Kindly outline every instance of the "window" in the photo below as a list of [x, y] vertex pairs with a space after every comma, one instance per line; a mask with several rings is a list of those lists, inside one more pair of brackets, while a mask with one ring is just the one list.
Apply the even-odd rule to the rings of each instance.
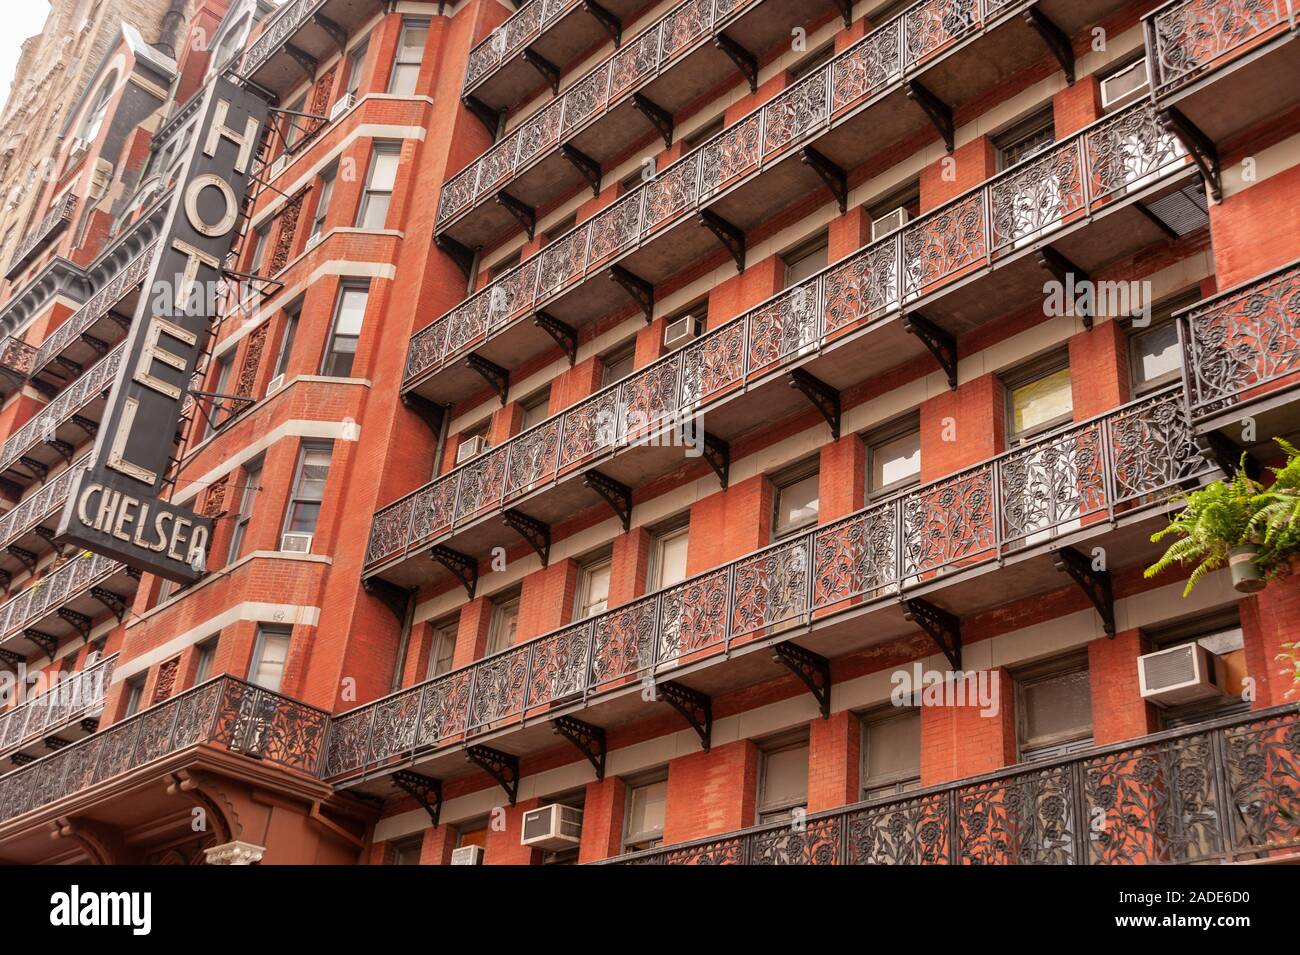
[[488, 272], [489, 281], [494, 280], [519, 265], [522, 260], [522, 249], [517, 251], [489, 267]]
[[760, 755], [759, 785], [757, 814], [760, 824], [788, 818], [793, 810], [806, 808], [807, 802], [809, 767], [809, 743], [806, 735], [801, 738], [778, 741], [764, 746]]
[[834, 51], [834, 43], [828, 43], [814, 52], [807, 54], [789, 70], [792, 85], [796, 82], [808, 76], [827, 63], [832, 58]]
[[869, 499], [886, 495], [894, 491], [916, 483], [920, 475], [920, 432], [914, 421], [910, 419], [903, 425], [884, 429], [867, 439], [868, 475], [867, 495]]
[[211, 676], [218, 642], [220, 635], [214, 635], [198, 645], [196, 666], [194, 680], [196, 686], [204, 682]]
[[[919, 190], [919, 180], [912, 180], [900, 188], [894, 190], [873, 203], [867, 210], [873, 225], [871, 239], [875, 241], [896, 230], [918, 216], [920, 211]], [[899, 209], [905, 210], [903, 216], [895, 215]]]
[[[233, 370], [235, 349], [231, 348], [221, 355], [215, 358], [216, 370], [211, 389], [215, 394], [226, 394]], [[221, 399], [208, 399], [207, 403], [208, 411], [207, 426], [204, 437], [209, 437], [222, 426], [229, 417], [232, 409]]]
[[251, 14], [245, 14], [222, 36], [210, 60], [209, 74], [221, 71], [242, 47], [251, 23]]
[[345, 92], [347, 96], [352, 97], [354, 101], [358, 95], [362, 78], [362, 72], [368, 47], [368, 39], [363, 41], [350, 51], [347, 58], [348, 68], [348, 77]]
[[661, 532], [653, 536], [650, 571], [649, 590], [654, 591], [673, 586], [686, 578], [687, 558], [689, 538], [689, 525], [683, 525], [672, 529]]
[[631, 786], [626, 799], [627, 810], [624, 829], [623, 850], [629, 852], [654, 848], [662, 843], [666, 804], [667, 780], [662, 778]]
[[331, 460], [331, 448], [304, 445], [300, 451], [285, 528], [286, 533], [313, 534], [316, 528]]
[[828, 237], [824, 233], [786, 254], [783, 258], [785, 265], [785, 287], [789, 288], [805, 280], [825, 268], [828, 263]]
[[577, 212], [575, 212], [564, 219], [549, 227], [545, 230], [544, 245], [548, 245], [551, 242], [563, 236], [575, 227], [577, 220]]
[[603, 373], [602, 385], [606, 387], [622, 380], [632, 373], [634, 364], [635, 352], [635, 344], [630, 344], [621, 347], [601, 358]]
[[725, 127], [725, 116], [719, 116], [693, 133], [683, 137], [685, 154], [695, 149], [723, 131]]
[[493, 610], [486, 655], [492, 655], [513, 645], [517, 629], [519, 606], [518, 596], [495, 603]]
[[548, 418], [550, 391], [549, 386], [521, 401], [524, 414], [521, 430], [527, 430], [540, 424]]
[[1145, 55], [1123, 64], [1110, 71], [1100, 79], [1101, 105], [1106, 112], [1111, 112], [1144, 97], [1149, 92], [1149, 80]]
[[477, 846], [485, 849], [487, 833], [487, 823], [477, 823], [458, 828], [457, 835], [457, 849], [469, 846]]
[[257, 496], [262, 472], [262, 461], [258, 460], [245, 466], [244, 473], [244, 484], [234, 525], [227, 562], [232, 563], [241, 556], [241, 550]]
[[303, 113], [306, 101], [306, 92], [290, 104], [284, 117], [284, 131], [285, 153], [292, 152], [295, 144], [299, 141], [304, 131], [300, 125], [302, 117], [293, 114]]
[[403, 22], [388, 92], [400, 96], [409, 96], [415, 93], [419, 70], [428, 34], [429, 24], [428, 20], [404, 19]]
[[458, 621], [452, 620], [433, 627], [426, 675], [426, 679], [439, 676], [450, 671], [453, 662], [458, 628]]
[[101, 128], [117, 82], [117, 72], [110, 73], [100, 87], [97, 93], [91, 109], [87, 114], [76, 137], [90, 144], [95, 140]]
[[1160, 729], [1172, 729], [1249, 710], [1251, 704], [1242, 697], [1243, 681], [1247, 676], [1243, 633], [1237, 608], [1231, 605], [1223, 611], [1206, 614], [1147, 633], [1152, 652], [1190, 643], [1198, 643], [1208, 653], [1209, 673], [1214, 684], [1221, 692], [1213, 697], [1159, 708]]
[[256, 274], [264, 254], [269, 236], [270, 221], [254, 229], [255, 239], [252, 254], [249, 261], [248, 266], [250, 272]]
[[582, 568], [575, 616], [575, 620], [583, 620], [597, 615], [607, 610], [612, 566], [610, 557], [606, 557], [588, 564]]
[[773, 523], [773, 540], [780, 539], [796, 533], [815, 523], [818, 515], [819, 499], [819, 475], [814, 464], [799, 467], [783, 476], [772, 479], [776, 486], [775, 501], [775, 513]]
[[999, 168], [1005, 169], [1048, 148], [1055, 142], [1053, 113], [1050, 106], [1009, 129], [993, 141], [998, 152]]
[[1020, 761], [1054, 758], [1091, 744], [1092, 730], [1090, 679], [1086, 656], [1073, 656], [1024, 671], [1015, 677], [1017, 725]]
[[919, 709], [914, 707], [900, 708], [891, 706], [881, 711], [863, 717], [862, 724], [861, 786], [863, 799], [883, 798], [919, 787], [920, 769], [921, 718]]
[[298, 301], [287, 307], [285, 311], [286, 316], [285, 327], [279, 348], [274, 369], [274, 377], [280, 377], [286, 375], [302, 307], [302, 302]]
[[332, 193], [336, 172], [336, 167], [332, 166], [322, 173], [319, 191], [319, 198], [316, 206], [309, 238], [315, 238], [323, 233]]
[[321, 375], [333, 377], [351, 377], [359, 337], [361, 332], [368, 296], [368, 288], [346, 286], [341, 289], [322, 366]]
[[393, 843], [388, 861], [392, 865], [420, 865], [422, 845], [422, 836], [404, 839]]
[[248, 679], [251, 683], [273, 692], [278, 692], [280, 688], [287, 656], [291, 633], [290, 629], [279, 627], [259, 627]]
[[1004, 382], [1007, 392], [1009, 442], [1020, 442], [1071, 420], [1073, 411], [1071, 377], [1066, 356], [1058, 355], [1037, 363], [1007, 378]]
[[364, 193], [360, 204], [357, 226], [364, 229], [384, 229], [396, 176], [401, 147], [393, 143], [377, 143], [373, 150]]
[[1172, 318], [1172, 314], [1195, 302], [1199, 296], [1194, 292], [1152, 306], [1150, 322], [1141, 328], [1134, 322], [1129, 325], [1130, 380], [1134, 394], [1141, 394], [1182, 378], [1182, 353], [1177, 324]]
[[145, 673], [126, 681], [126, 687], [127, 697], [124, 718], [135, 715], [140, 709], [146, 678]]

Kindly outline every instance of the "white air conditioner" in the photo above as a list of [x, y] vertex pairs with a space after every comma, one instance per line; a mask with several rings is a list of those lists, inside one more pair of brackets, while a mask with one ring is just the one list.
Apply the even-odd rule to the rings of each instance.
[[285, 376], [283, 373], [273, 377], [268, 384], [266, 394], [268, 397], [278, 391], [284, 385]]
[[319, 243], [323, 236], [323, 233], [319, 231], [314, 231], [308, 238], [305, 246], [305, 250], [309, 250]]
[[351, 108], [355, 101], [353, 94], [347, 93], [332, 106], [329, 115], [329, 121], [334, 122]]
[[666, 348], [673, 348], [697, 338], [700, 333], [701, 322], [697, 316], [687, 315], [668, 323], [665, 329], [664, 344]]
[[900, 228], [907, 223], [909, 217], [906, 207], [900, 207], [872, 221], [872, 242], [893, 231]]
[[1141, 697], [1159, 705], [1167, 706], [1207, 699], [1222, 695], [1221, 691], [1213, 682], [1213, 668], [1211, 656], [1199, 643], [1190, 642], [1138, 657], [1138, 663]]
[[1149, 91], [1149, 85], [1146, 61], [1143, 57], [1130, 66], [1102, 80], [1100, 86], [1102, 108], [1112, 108], [1134, 101]]
[[286, 152], [277, 157], [271, 164], [269, 178], [275, 178], [284, 170], [288, 163], [289, 157], [289, 153]]
[[541, 808], [528, 811], [523, 814], [521, 845], [554, 851], [572, 848], [580, 844], [582, 828], [582, 810], [561, 804], [554, 804]]
[[311, 552], [313, 534], [303, 533], [287, 532], [282, 535], [280, 550], [284, 552], [306, 554]]
[[87, 151], [89, 144], [87, 140], [76, 136], [71, 142], [69, 157], [69, 162], [74, 162]]
[[483, 847], [475, 845], [470, 845], [458, 848], [453, 851], [451, 858], [451, 865], [483, 865]]
[[479, 435], [461, 442], [457, 449], [456, 461], [458, 465], [472, 459], [487, 450], [488, 446], [485, 438]]

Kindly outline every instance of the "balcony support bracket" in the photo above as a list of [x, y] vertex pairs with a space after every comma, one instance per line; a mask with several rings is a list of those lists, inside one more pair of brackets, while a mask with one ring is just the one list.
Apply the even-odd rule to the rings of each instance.
[[606, 31], [610, 36], [616, 49], [621, 48], [622, 30], [622, 22], [618, 17], [595, 0], [583, 0], [583, 7]]
[[506, 190], [500, 190], [495, 197], [496, 203], [506, 209], [520, 224], [524, 229], [530, 241], [534, 239], [536, 227], [536, 214], [534, 209], [511, 195]]
[[666, 147], [671, 147], [674, 133], [674, 127], [672, 115], [643, 94], [637, 93], [633, 95], [633, 105], [636, 110], [642, 113], [653, 126], [663, 139]]
[[347, 33], [341, 26], [331, 19], [318, 12], [309, 17], [312, 21], [333, 39], [341, 52], [345, 50], [347, 45]]
[[831, 676], [829, 662], [826, 658], [791, 642], [776, 644], [773, 648], [773, 659], [785, 666], [804, 683], [817, 701], [822, 718], [827, 720], [830, 713], [831, 691]]
[[[1210, 460], [1231, 479], [1242, 468], [1243, 450], [1221, 432], [1212, 431], [1195, 435], [1194, 440], [1202, 455]], [[1258, 461], [1247, 452], [1244, 456], [1246, 475], [1253, 480], [1259, 480], [1261, 471]]]
[[22, 766], [35, 761], [36, 757], [22, 752], [15, 752], [10, 756], [10, 760], [14, 766]]
[[847, 198], [848, 194], [847, 175], [843, 169], [810, 145], [800, 151], [801, 162], [810, 167], [816, 172], [833, 194], [841, 214], [847, 213]]
[[605, 730], [601, 727], [595, 726], [570, 716], [560, 716], [552, 724], [553, 732], [564, 737], [575, 746], [592, 763], [598, 782], [605, 778], [607, 747]]
[[503, 511], [502, 520], [506, 525], [520, 535], [523, 539], [539, 555], [543, 568], [549, 565], [549, 552], [551, 544], [551, 530], [549, 524], [528, 516], [514, 507]]
[[499, 397], [502, 406], [506, 406], [509, 383], [509, 373], [507, 369], [477, 354], [469, 354], [466, 359], [466, 363], [469, 368], [479, 374], [492, 387]]
[[483, 745], [472, 745], [467, 748], [465, 753], [467, 761], [473, 762], [490, 775], [504, 790], [512, 806], [516, 804], [520, 774], [518, 757]]
[[758, 64], [756, 56], [739, 43], [722, 33], [718, 33], [714, 41], [714, 45], [731, 59], [744, 78], [747, 80], [751, 93], [757, 92], [758, 82]]
[[632, 492], [628, 486], [609, 477], [598, 470], [591, 469], [583, 477], [584, 486], [596, 492], [610, 507], [621, 522], [624, 532], [629, 531], [632, 506]]
[[75, 448], [69, 442], [56, 438], [51, 438], [44, 443], [53, 450], [63, 459], [66, 464], [71, 464]]
[[314, 79], [319, 67], [317, 59], [292, 43], [286, 42], [284, 46], [284, 51], [304, 73], [308, 80]]
[[77, 427], [89, 438], [96, 437], [98, 430], [98, 423], [90, 419], [78, 414], [73, 414], [70, 420]]
[[468, 279], [473, 277], [476, 254], [473, 250], [452, 238], [440, 235], [435, 237], [435, 245], [443, 252], [449, 256]]
[[536, 313], [533, 318], [533, 323], [547, 333], [564, 352], [571, 368], [575, 365], [578, 342], [578, 333], [574, 328], [552, 316], [546, 312], [542, 311]]
[[37, 561], [37, 554], [16, 545], [10, 545], [5, 549], [9, 555], [14, 557], [18, 560], [28, 569], [29, 573], [34, 573]]
[[914, 598], [903, 601], [905, 619], [918, 625], [932, 639], [947, 658], [953, 670], [961, 670], [961, 632], [960, 619], [947, 611], [923, 599]]
[[726, 490], [729, 482], [730, 447], [727, 442], [705, 431], [703, 437], [702, 456], [718, 476], [722, 490]]
[[852, 16], [853, 0], [832, 0], [835, 6], [839, 9], [843, 23], [846, 28], [852, 26]]
[[57, 615], [75, 629], [81, 636], [84, 643], [88, 642], [93, 620], [88, 616], [64, 607], [56, 611]]
[[1091, 284], [1089, 274], [1077, 266], [1073, 262], [1050, 245], [1038, 250], [1037, 257], [1038, 263], [1051, 274], [1063, 288], [1063, 299], [1068, 313], [1072, 312], [1079, 315], [1086, 329], [1092, 330], [1095, 313], [1095, 303], [1091, 295], [1085, 296], [1081, 308], [1078, 304], [1079, 297], [1076, 291], [1082, 286], [1086, 287]]
[[712, 211], [703, 209], [697, 215], [697, 221], [708, 229], [719, 241], [736, 262], [738, 272], [744, 272], [746, 253], [746, 239], [743, 231]]
[[401, 399], [402, 404], [417, 415], [429, 429], [435, 438], [441, 435], [444, 422], [447, 412], [445, 407], [414, 392], [402, 394]]
[[435, 545], [430, 552], [431, 557], [450, 571], [461, 583], [465, 587], [469, 600], [474, 600], [478, 575], [477, 561], [467, 555], [443, 545]]
[[79, 337], [81, 341], [90, 346], [96, 354], [102, 356], [107, 354], [109, 350], [108, 343], [84, 331]]
[[654, 303], [654, 286], [625, 268], [615, 265], [608, 269], [607, 276], [619, 284], [636, 302], [641, 308], [648, 324], [652, 319]]
[[1212, 140], [1179, 110], [1175, 107], [1169, 106], [1161, 110], [1159, 116], [1161, 124], [1165, 130], [1176, 137], [1188, 151], [1207, 183], [1212, 197], [1215, 203], [1222, 202], [1222, 183], [1220, 159], [1217, 149]]
[[840, 436], [841, 414], [841, 404], [838, 392], [833, 388], [811, 374], [801, 369], [795, 369], [789, 373], [789, 384], [800, 391], [824, 417], [829, 425], [833, 439], [838, 440]]
[[48, 476], [48, 467], [44, 464], [30, 457], [24, 455], [19, 459], [21, 464], [33, 472], [33, 474], [43, 480]]
[[1058, 60], [1069, 85], [1073, 85], [1075, 81], [1075, 59], [1070, 39], [1059, 26], [1054, 23], [1049, 17], [1035, 6], [1027, 9], [1024, 13], [1024, 22], [1040, 35], [1051, 54]]
[[392, 775], [394, 785], [416, 800], [428, 815], [433, 826], [438, 826], [442, 804], [442, 786], [440, 780], [408, 770], [399, 770]]
[[18, 665], [25, 662], [26, 658], [24, 655], [7, 649], [0, 648], [0, 661], [11, 668], [16, 669]]
[[115, 592], [99, 586], [93, 586], [90, 591], [90, 595], [114, 614], [119, 623], [123, 621], [127, 608], [127, 602], [125, 598]]
[[920, 106], [942, 137], [949, 153], [954, 151], [954, 122], [951, 107], [918, 80], [910, 80], [907, 85], [907, 96]]
[[56, 735], [52, 735], [43, 738], [42, 743], [49, 751], [56, 751], [70, 745], [71, 741]]
[[551, 89], [553, 95], [557, 95], [561, 74], [560, 68], [531, 48], [525, 48], [522, 53], [523, 59], [537, 70], [543, 79]]
[[97, 733], [99, 726], [99, 719], [95, 717], [89, 717], [81, 720], [78, 724], [83, 731], [89, 734]]
[[1096, 609], [1103, 622], [1104, 629], [1108, 637], [1113, 639], [1116, 632], [1116, 624], [1112, 580], [1109, 571], [1095, 569], [1090, 559], [1073, 547], [1065, 546], [1056, 551], [1054, 556], [1055, 568], [1068, 574], [1081, 589]]
[[364, 579], [362, 585], [365, 592], [377, 598], [393, 616], [400, 626], [405, 626], [407, 619], [407, 612], [412, 591], [378, 577]]
[[958, 383], [958, 374], [957, 344], [953, 335], [929, 320], [919, 313], [910, 313], [904, 316], [903, 328], [907, 332], [917, 337], [932, 355], [945, 373], [950, 390], [955, 390]]
[[25, 628], [22, 632], [23, 636], [42, 650], [52, 659], [57, 649], [57, 639], [53, 636], [42, 631], [32, 628]]
[[707, 695], [675, 681], [668, 681], [657, 686], [656, 690], [662, 694], [664, 700], [684, 717], [700, 737], [703, 751], [709, 751], [711, 744], [712, 716], [711, 698]]
[[602, 172], [600, 164], [579, 149], [564, 143], [560, 148], [560, 153], [583, 177], [588, 183], [591, 188], [593, 197], [598, 196], [601, 188], [602, 178]]
[[493, 109], [474, 96], [468, 95], [463, 98], [463, 102], [466, 107], [481, 123], [495, 140], [500, 123], [501, 112]]

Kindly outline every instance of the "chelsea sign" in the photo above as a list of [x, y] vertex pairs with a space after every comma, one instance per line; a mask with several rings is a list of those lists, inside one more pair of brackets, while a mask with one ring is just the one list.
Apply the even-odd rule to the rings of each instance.
[[219, 76], [206, 90], [195, 135], [177, 183], [160, 242], [131, 327], [95, 445], [92, 466], [75, 476], [57, 529], [59, 538], [178, 582], [191, 582], [201, 576], [213, 520], [161, 499], [186, 394], [209, 335], [211, 292], [222, 279], [222, 261], [230, 251], [267, 111], [264, 100]]

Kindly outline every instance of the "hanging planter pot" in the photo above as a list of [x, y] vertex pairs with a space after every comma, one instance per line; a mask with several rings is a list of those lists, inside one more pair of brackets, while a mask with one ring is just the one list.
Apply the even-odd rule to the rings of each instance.
[[1253, 543], [1240, 545], [1229, 549], [1228, 554], [1232, 582], [1235, 590], [1242, 593], [1252, 594], [1262, 591], [1266, 585], [1263, 575], [1255, 560], [1259, 552], [1259, 546]]

